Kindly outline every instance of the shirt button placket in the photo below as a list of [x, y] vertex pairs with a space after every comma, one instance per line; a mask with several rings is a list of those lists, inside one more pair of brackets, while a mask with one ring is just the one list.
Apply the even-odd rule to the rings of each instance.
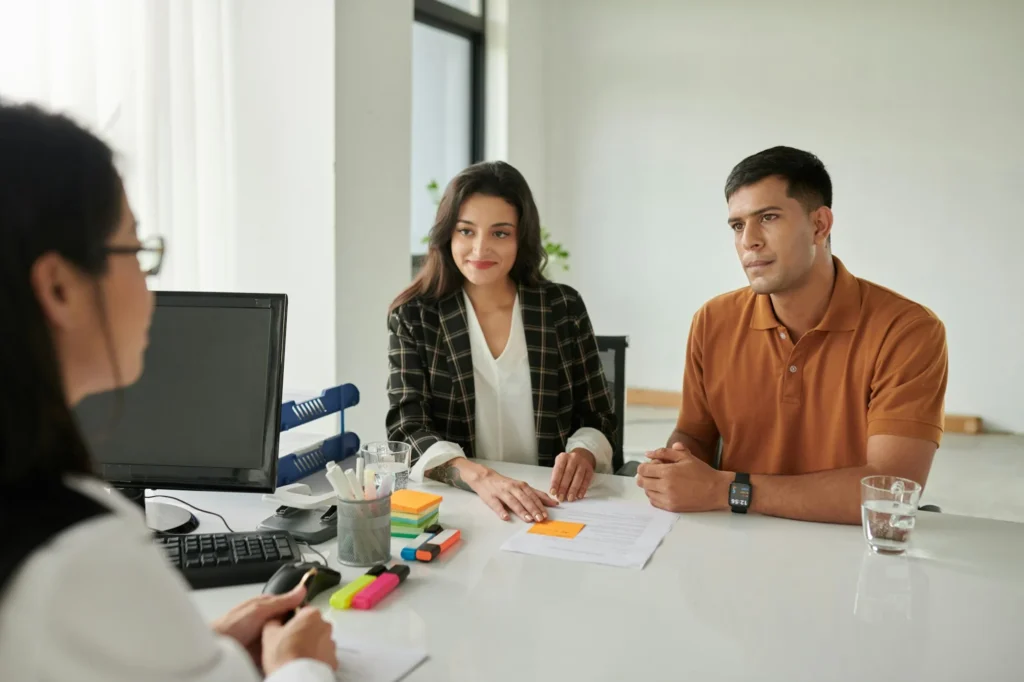
[[[800, 374], [801, 361], [802, 357], [799, 343], [792, 347], [783, 376], [783, 399], [787, 402], [791, 402], [800, 403], [802, 396], [802, 378]], [[801, 339], [802, 343], [806, 339]]]

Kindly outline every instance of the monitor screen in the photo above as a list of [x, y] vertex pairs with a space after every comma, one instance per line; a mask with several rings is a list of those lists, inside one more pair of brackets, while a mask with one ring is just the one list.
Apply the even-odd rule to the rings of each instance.
[[89, 397], [75, 411], [101, 477], [115, 486], [184, 489], [270, 491], [276, 486], [277, 455], [283, 375], [286, 296], [278, 295], [222, 294], [158, 292], [143, 374], [138, 382], [122, 391]]

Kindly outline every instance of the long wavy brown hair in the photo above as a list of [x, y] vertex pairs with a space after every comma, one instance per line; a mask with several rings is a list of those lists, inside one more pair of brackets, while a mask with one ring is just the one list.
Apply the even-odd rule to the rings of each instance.
[[457, 291], [463, 286], [464, 278], [452, 257], [451, 242], [463, 202], [473, 195], [480, 194], [501, 198], [515, 208], [518, 215], [516, 260], [510, 273], [511, 279], [518, 284], [536, 286], [545, 280], [543, 272], [547, 262], [547, 254], [543, 247], [539, 215], [531, 190], [522, 174], [507, 162], [496, 161], [477, 163], [460, 172], [447, 186], [439, 204], [434, 224], [430, 231], [428, 252], [423, 266], [414, 280], [391, 304], [389, 312], [414, 299], [437, 301]]

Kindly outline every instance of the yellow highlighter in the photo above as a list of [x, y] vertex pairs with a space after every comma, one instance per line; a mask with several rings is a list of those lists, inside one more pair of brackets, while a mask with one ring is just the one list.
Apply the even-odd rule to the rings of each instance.
[[387, 571], [387, 567], [382, 564], [373, 567], [365, 574], [357, 578], [333, 594], [330, 598], [329, 602], [331, 607], [342, 610], [350, 608], [352, 600], [357, 594], [369, 585], [380, 575]]

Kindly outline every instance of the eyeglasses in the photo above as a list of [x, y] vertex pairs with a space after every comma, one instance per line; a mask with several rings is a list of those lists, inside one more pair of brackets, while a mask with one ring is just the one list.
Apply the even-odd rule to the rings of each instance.
[[141, 270], [145, 276], [156, 276], [160, 271], [165, 251], [165, 239], [159, 235], [141, 240], [140, 246], [110, 246], [105, 248], [105, 253], [113, 255], [136, 255]]

